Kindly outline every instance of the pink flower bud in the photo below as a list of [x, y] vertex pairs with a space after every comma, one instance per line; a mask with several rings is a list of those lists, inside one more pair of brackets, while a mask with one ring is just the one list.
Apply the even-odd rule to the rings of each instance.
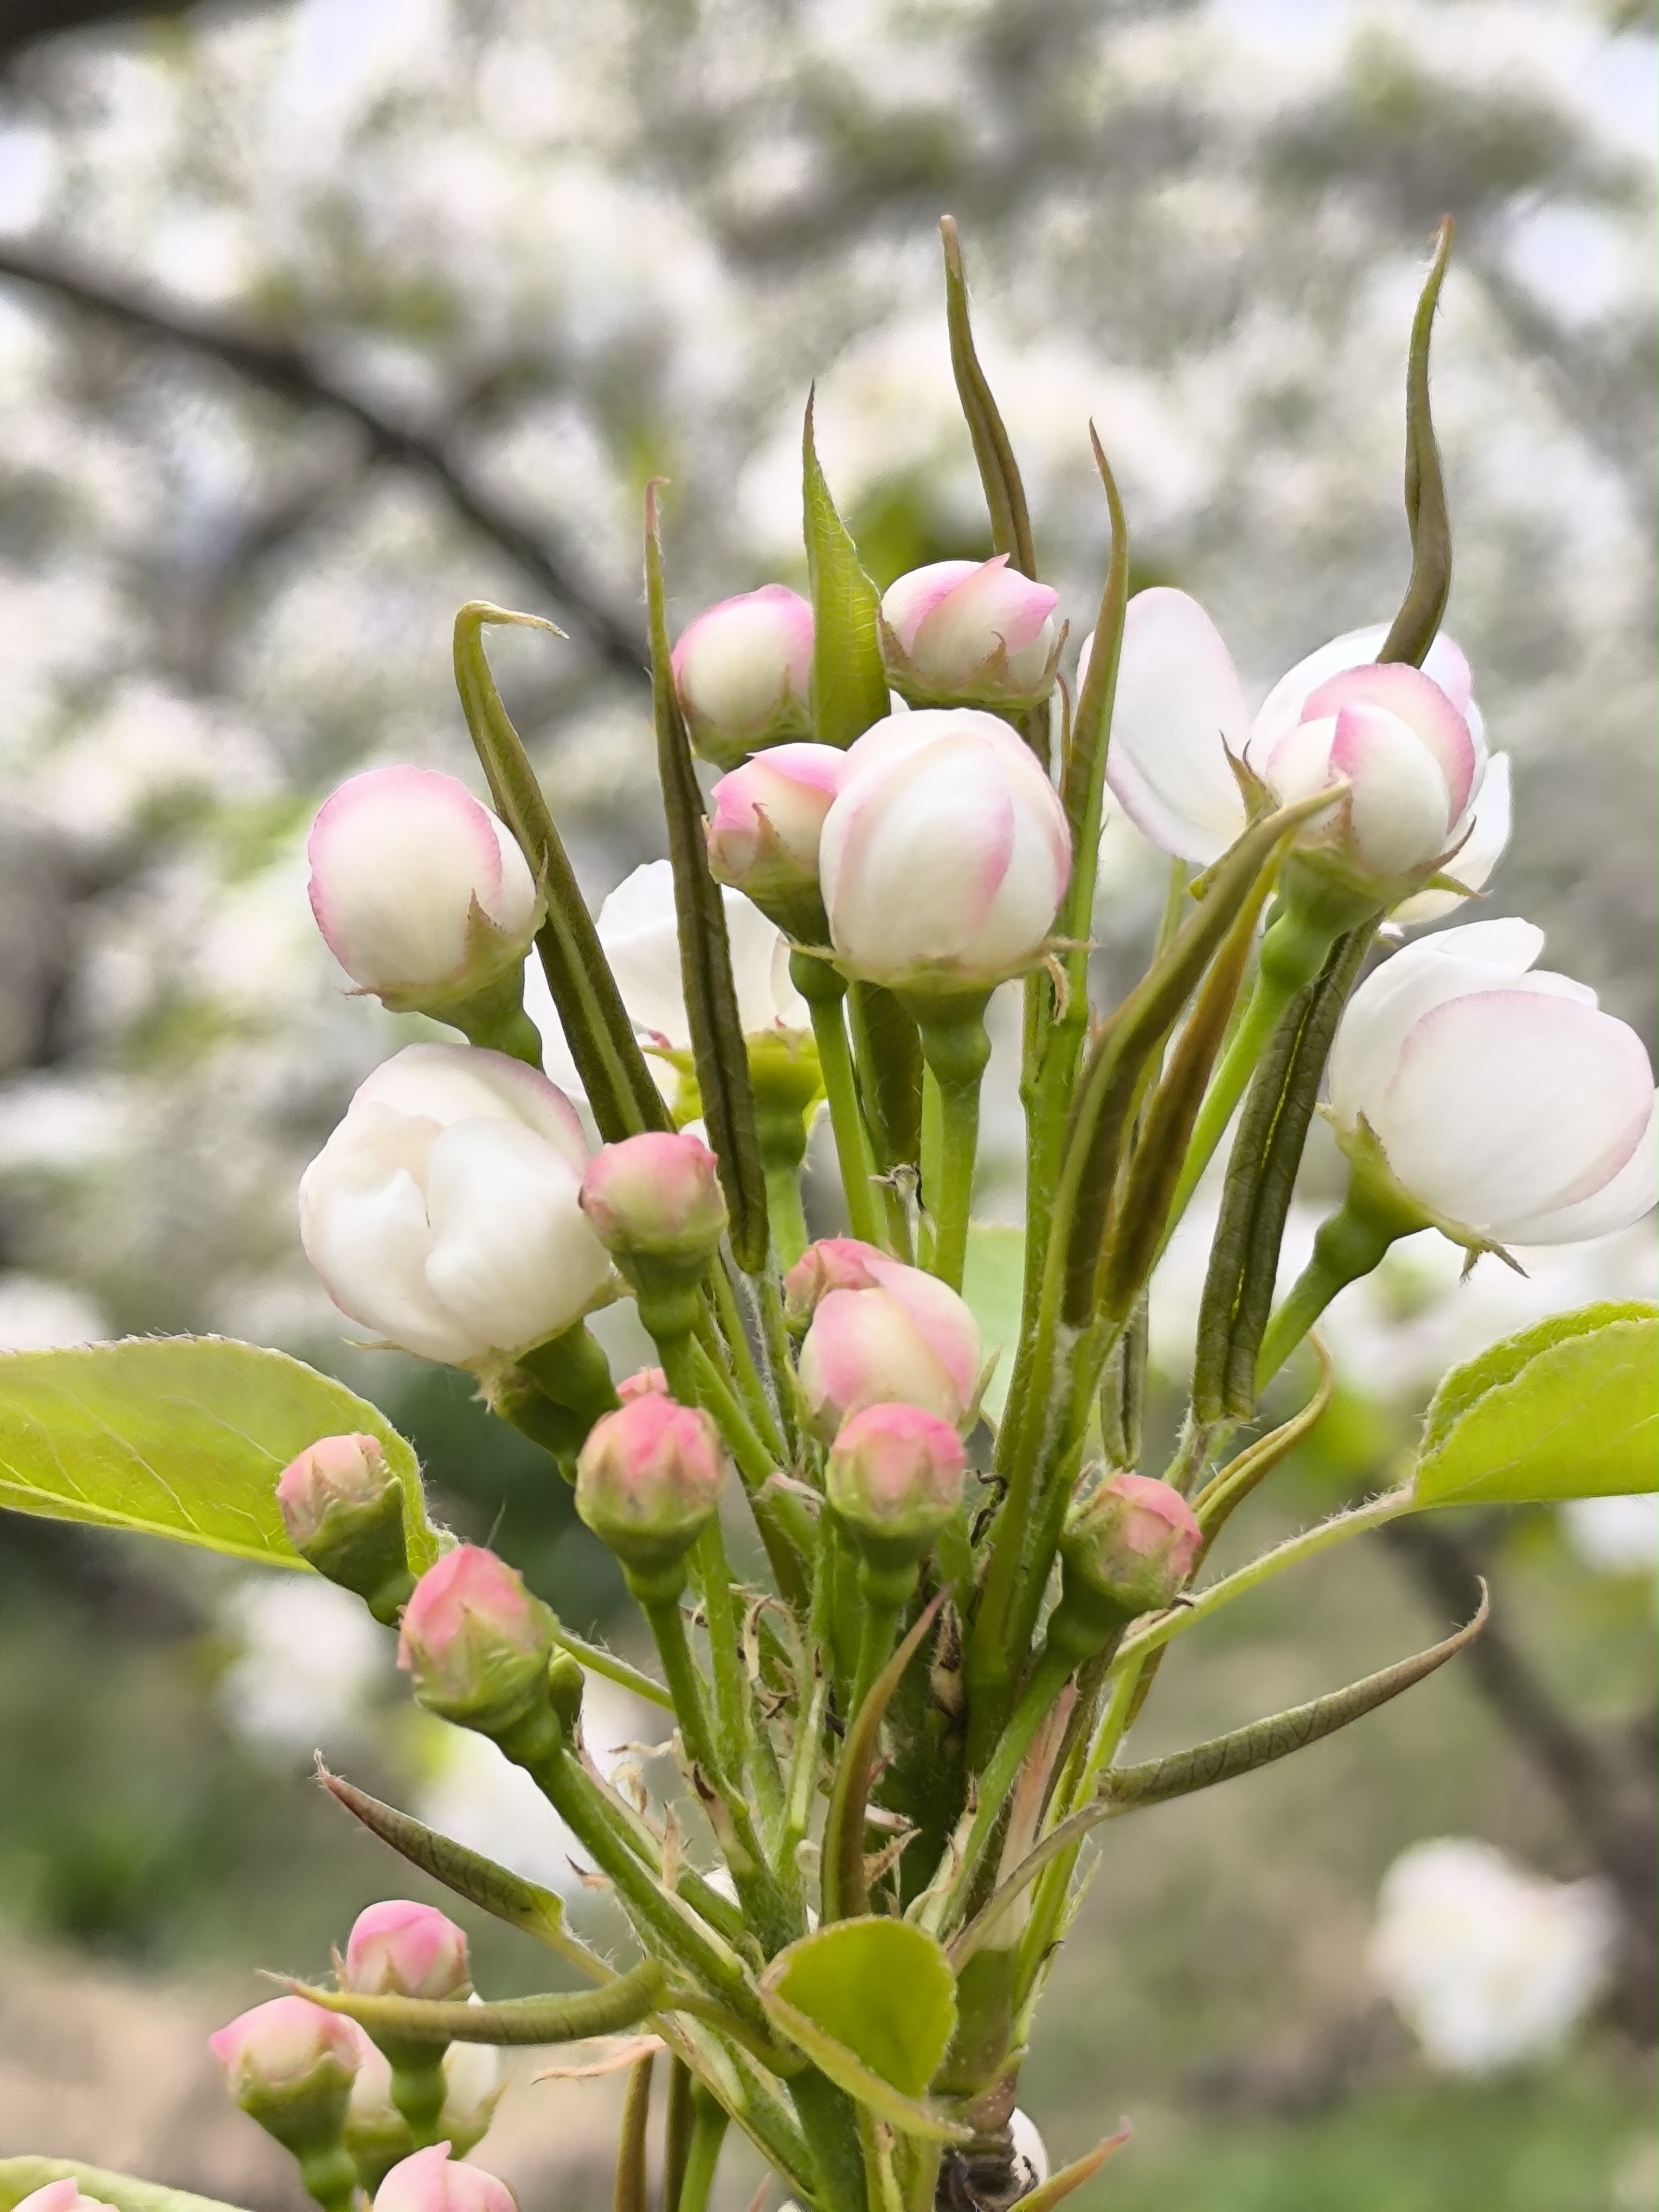
[[747, 753], [807, 732], [814, 620], [810, 605], [787, 586], [773, 584], [722, 602], [698, 615], [682, 634], [671, 657], [675, 682], [693, 744], [703, 757], [722, 767], [733, 767]]
[[374, 2200], [374, 2212], [518, 2212], [517, 2202], [511, 2190], [497, 2178], [471, 2166], [450, 2160], [450, 2144], [444, 2142], [415, 2153], [395, 2166], [383, 2179]]
[[347, 1944], [345, 1986], [359, 1993], [440, 1999], [464, 1994], [471, 1988], [467, 1942], [465, 1933], [438, 1910], [410, 1900], [384, 1900], [366, 1909], [356, 1920]]
[[[957, 1429], [968, 1419], [975, 1401], [981, 1358], [979, 1329], [967, 1303], [939, 1279], [848, 1240], [825, 1240], [791, 1272], [798, 1279], [815, 1252], [819, 1280], [859, 1271], [869, 1279], [864, 1286], [826, 1289], [817, 1297], [799, 1360], [799, 1382], [814, 1425], [824, 1437], [833, 1438], [845, 1421], [871, 1406], [893, 1401], [921, 1409]], [[798, 1280], [793, 1292], [799, 1303], [807, 1287]]]
[[727, 1212], [714, 1153], [698, 1138], [686, 1133], [649, 1132], [602, 1146], [588, 1164], [579, 1194], [581, 1209], [601, 1242], [615, 1255], [679, 1259], [702, 1266], [717, 1249], [726, 1224]]
[[319, 1535], [331, 1510], [374, 1508], [395, 1479], [386, 1466], [379, 1440], [364, 1433], [325, 1437], [301, 1453], [283, 1471], [276, 1486], [279, 1508], [289, 1540], [301, 1550]]
[[548, 1662], [555, 1647], [550, 1614], [526, 1589], [521, 1575], [483, 1547], [461, 1544], [445, 1554], [421, 1577], [404, 1612], [398, 1664], [412, 1675], [421, 1702], [445, 1717], [485, 1728], [512, 1719], [544, 1690]]
[[714, 1514], [726, 1468], [718, 1431], [708, 1414], [654, 1394], [636, 1397], [596, 1423], [579, 1456], [575, 1498], [579, 1516], [632, 1574], [673, 1581], [679, 1562]]
[[209, 2038], [209, 2048], [225, 2069], [233, 2097], [262, 2122], [284, 2109], [325, 2126], [331, 2112], [343, 2118], [359, 2060], [357, 2033], [351, 2022], [296, 1996], [274, 1999], [244, 2013]]
[[46, 2184], [18, 2200], [12, 2212], [111, 2212], [106, 2200], [96, 2199], [82, 2193], [77, 2178], [67, 2177]]
[[809, 1321], [823, 1297], [834, 1289], [865, 1290], [879, 1286], [871, 1264], [887, 1257], [876, 1247], [854, 1237], [823, 1238], [810, 1245], [799, 1259], [783, 1276], [787, 1316], [793, 1322]]
[[1025, 971], [1040, 960], [1072, 871], [1071, 837], [1060, 802], [1036, 759], [1005, 722], [990, 714], [962, 708], [894, 714], [866, 732], [848, 751], [845, 779], [825, 821], [819, 854], [822, 890], [837, 963], [847, 974], [908, 992], [962, 993], [981, 989]]
[[406, 1010], [471, 994], [520, 963], [539, 923], [543, 906], [528, 866], [511, 834], [453, 778], [421, 768], [398, 766], [370, 770], [349, 780], [321, 807], [309, 836], [310, 901], [319, 928], [335, 957], [359, 986]]
[[1060, 1549], [1069, 1590], [1103, 1602], [1121, 1621], [1169, 1606], [1193, 1573], [1203, 1534], [1188, 1503], [1167, 1483], [1129, 1473], [1118, 1473], [1103, 1481], [1071, 1516]]
[[642, 1396], [653, 1395], [665, 1396], [670, 1395], [665, 1372], [659, 1367], [644, 1368], [617, 1382], [616, 1387], [617, 1398], [623, 1406]]
[[711, 867], [717, 879], [742, 891], [786, 928], [804, 935], [818, 919], [819, 846], [823, 824], [846, 771], [847, 755], [836, 748], [810, 743], [775, 746], [714, 783], [707, 834]]
[[956, 1510], [962, 1498], [966, 1455], [954, 1428], [933, 1414], [905, 1403], [884, 1403], [869, 1407], [844, 1423], [828, 1456], [825, 1494], [859, 1547], [884, 1564], [917, 1561]]
[[950, 561], [930, 564], [899, 578], [884, 594], [881, 609], [884, 653], [892, 686], [915, 705], [1030, 705], [1042, 702], [1052, 689], [1060, 641], [1053, 617], [1058, 592], [1010, 568], [1006, 553], [984, 562]]

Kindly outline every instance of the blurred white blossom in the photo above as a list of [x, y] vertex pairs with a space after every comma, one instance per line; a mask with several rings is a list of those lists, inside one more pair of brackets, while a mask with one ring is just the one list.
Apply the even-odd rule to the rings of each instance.
[[1608, 1978], [1616, 1931], [1614, 1908], [1602, 1885], [1591, 1879], [1561, 1884], [1526, 1873], [1490, 1844], [1468, 1838], [1443, 1838], [1414, 1844], [1396, 1860], [1383, 1879], [1370, 1950], [1371, 1971], [1435, 2068], [1449, 2073], [1478, 2076], [1553, 2054], [1589, 2008]]
[[108, 1323], [96, 1304], [72, 1286], [21, 1273], [0, 1274], [0, 1351], [32, 1351], [52, 1349], [102, 1340], [109, 1335]]
[[1571, 1547], [1585, 1566], [1600, 1574], [1624, 1577], [1659, 1573], [1659, 1493], [1596, 1497], [1567, 1501], [1559, 1509], [1562, 1525]]
[[303, 1753], [354, 1742], [366, 1726], [370, 1700], [388, 1682], [394, 1654], [393, 1638], [369, 1614], [360, 1599], [313, 1574], [252, 1575], [236, 1584], [222, 1606], [222, 1623], [241, 1648], [219, 1682], [219, 1705], [230, 1725], [252, 1745], [280, 1753]]

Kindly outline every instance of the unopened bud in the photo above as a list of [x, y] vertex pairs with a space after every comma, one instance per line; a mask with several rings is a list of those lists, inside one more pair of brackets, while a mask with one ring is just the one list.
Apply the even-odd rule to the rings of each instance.
[[871, 1263], [884, 1258], [878, 1248], [854, 1237], [822, 1238], [812, 1243], [783, 1276], [787, 1317], [792, 1323], [803, 1324], [809, 1321], [821, 1298], [834, 1289], [863, 1290], [878, 1286]]
[[950, 561], [930, 564], [898, 578], [883, 598], [880, 619], [884, 656], [890, 684], [915, 708], [952, 705], [1029, 706], [1042, 701], [1052, 689], [1062, 636], [1053, 618], [1059, 593], [1012, 569], [1005, 553], [983, 562]]
[[672, 650], [672, 665], [678, 694], [694, 747], [706, 759], [722, 768], [732, 769], [749, 753], [809, 732], [808, 698], [813, 647], [813, 617], [810, 604], [786, 586], [774, 584], [720, 603], [700, 614], [686, 627]]
[[511, 2190], [495, 2176], [450, 2159], [451, 2144], [443, 2142], [417, 2152], [401, 2161], [386, 2174], [374, 2197], [374, 2212], [518, 2212], [517, 2202]]
[[619, 1402], [625, 1405], [640, 1397], [653, 1395], [666, 1396], [670, 1392], [665, 1370], [659, 1367], [648, 1367], [621, 1380], [615, 1385]]
[[442, 2000], [466, 1994], [471, 1986], [465, 1933], [437, 1909], [410, 1900], [389, 1899], [371, 1905], [356, 1917], [346, 1948], [344, 1986], [359, 1993]]
[[684, 1580], [684, 1555], [714, 1517], [726, 1468], [718, 1431], [709, 1416], [665, 1397], [650, 1395], [636, 1398], [596, 1424], [577, 1462], [576, 1506], [582, 1521], [621, 1561], [632, 1589], [641, 1600], [677, 1597]]
[[362, 1597], [375, 1617], [390, 1626], [415, 1585], [408, 1564], [403, 1485], [387, 1466], [378, 1439], [365, 1434], [325, 1437], [297, 1456], [277, 1480], [276, 1498], [285, 1528], [295, 1549], [326, 1578]]
[[225, 2069], [230, 2091], [240, 2106], [314, 2174], [344, 2159], [341, 2139], [354, 2077], [360, 2062], [359, 2039], [352, 2023], [297, 1996], [276, 1998], [246, 2012], [209, 2038], [209, 2047]]
[[45, 2185], [17, 2201], [12, 2212], [112, 2212], [106, 2200], [97, 2199], [82, 2193], [77, 2178], [67, 2177]]
[[836, 747], [811, 744], [777, 745], [720, 779], [713, 787], [707, 835], [711, 869], [718, 880], [740, 890], [789, 934], [821, 944], [828, 933], [818, 887], [818, 850], [823, 824], [845, 773], [846, 754]]
[[441, 1717], [495, 1735], [545, 1701], [547, 1666], [555, 1645], [553, 1617], [546, 1607], [526, 1589], [521, 1575], [483, 1547], [462, 1545], [450, 1551], [421, 1577], [404, 1613], [398, 1664], [412, 1675], [419, 1702]]
[[808, 1306], [812, 1314], [798, 1364], [800, 1390], [816, 1429], [832, 1439], [844, 1421], [872, 1405], [892, 1401], [920, 1408], [958, 1428], [969, 1419], [978, 1385], [981, 1340], [973, 1314], [961, 1297], [937, 1278], [848, 1238], [814, 1246], [786, 1279], [790, 1300], [797, 1312]]
[[872, 1574], [902, 1581], [901, 1598], [908, 1595], [915, 1566], [962, 1501], [966, 1458], [955, 1429], [939, 1418], [908, 1405], [883, 1402], [845, 1422], [828, 1457], [825, 1494]]
[[1166, 1607], [1179, 1595], [1191, 1575], [1202, 1542], [1202, 1531], [1187, 1502], [1167, 1483], [1133, 1474], [1118, 1473], [1103, 1483], [1073, 1512], [1061, 1541], [1062, 1596], [1048, 1630], [1092, 1637], [1089, 1650], [1097, 1650], [1134, 1617]]
[[599, 1238], [625, 1267], [630, 1260], [671, 1261], [699, 1273], [717, 1250], [728, 1218], [714, 1153], [699, 1139], [688, 1133], [649, 1132], [602, 1146], [588, 1164], [581, 1184], [580, 1204]]

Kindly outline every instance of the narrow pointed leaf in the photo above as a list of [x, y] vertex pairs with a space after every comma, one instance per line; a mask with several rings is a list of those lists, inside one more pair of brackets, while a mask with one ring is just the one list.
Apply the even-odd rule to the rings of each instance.
[[237, 2212], [220, 2201], [94, 2166], [83, 2160], [29, 2154], [0, 2158], [0, 2212], [7, 2212], [29, 2195], [52, 2183], [68, 2179], [78, 2182], [81, 2195], [116, 2208], [116, 2212]]
[[600, 1134], [607, 1142], [670, 1126], [669, 1114], [642, 1054], [568, 860], [522, 744], [503, 706], [483, 649], [483, 629], [488, 624], [517, 624], [560, 632], [543, 619], [475, 601], [461, 608], [454, 621], [453, 668], [461, 704], [498, 813], [515, 837], [547, 896], [547, 917], [536, 941], [538, 956]]
[[[1128, 592], [1129, 573], [1127, 523], [1113, 473], [1094, 426], [1090, 424], [1091, 447], [1105, 494], [1111, 526], [1111, 551], [1094, 631], [1087, 672], [1076, 702], [1060, 791], [1072, 833], [1073, 866], [1059, 927], [1060, 933], [1083, 945], [1090, 936], [1103, 805], [1104, 779]], [[1087, 953], [1080, 950], [1066, 956], [1073, 989], [1085, 988]]]
[[683, 984], [701, 1105], [727, 1203], [732, 1252], [746, 1273], [764, 1267], [768, 1244], [767, 1191], [757, 1133], [755, 1105], [732, 971], [722, 893], [709, 869], [700, 791], [673, 679], [665, 615], [660, 539], [654, 482], [646, 494], [646, 574], [658, 760], [674, 883]]
[[1094, 2150], [1056, 2172], [1045, 2182], [1017, 2200], [1010, 2212], [1049, 2212], [1094, 2176], [1109, 2155], [1130, 2138], [1132, 2130], [1128, 2121], [1123, 2121], [1115, 2133], [1102, 2142]]
[[609, 1979], [611, 1971], [564, 1929], [564, 1905], [558, 1895], [435, 1831], [328, 1771], [319, 1764], [318, 1778], [323, 1788], [378, 1838], [428, 1876], [495, 1917], [534, 1937], [598, 1980]]
[[889, 712], [888, 686], [881, 654], [878, 624], [879, 593], [862, 569], [853, 538], [838, 514], [819, 464], [814, 440], [812, 398], [809, 398], [803, 433], [803, 482], [805, 538], [815, 629], [810, 704], [817, 741], [844, 749]]
[[375, 1408], [337, 1382], [280, 1352], [222, 1338], [132, 1339], [85, 1346], [0, 1354], [0, 1508], [162, 1536], [262, 1564], [304, 1568], [288, 1540], [276, 1502], [276, 1481], [289, 1462], [322, 1437], [353, 1431], [373, 1435], [403, 1486], [410, 1559], [418, 1574], [436, 1558], [437, 1540], [426, 1518], [416, 1454]]
[[648, 1958], [607, 1983], [590, 1990], [534, 1996], [482, 2004], [451, 2000], [429, 2000], [325, 1989], [280, 1977], [289, 1992], [353, 2020], [369, 2032], [435, 2042], [463, 2041], [506, 2046], [577, 2040], [611, 2034], [629, 2027], [672, 2000], [668, 1972], [659, 1960]]
[[1428, 1412], [1415, 1480], [1415, 1494], [1421, 1505], [1507, 1504], [1652, 1491], [1659, 1486], [1659, 1308], [1642, 1302], [1605, 1303], [1547, 1319], [1487, 1350], [1445, 1376]]
[[863, 1846], [866, 1809], [876, 1760], [879, 1727], [890, 1700], [949, 1593], [941, 1591], [930, 1601], [875, 1680], [848, 1730], [831, 1790], [822, 1846], [823, 1881], [823, 1918], [826, 1924], [866, 1913], [868, 1903]]
[[968, 2134], [921, 2102], [950, 2045], [957, 2021], [955, 1978], [938, 1940], [914, 1923], [882, 1916], [840, 1920], [793, 1943], [769, 1964], [761, 1983], [761, 1996], [769, 2016], [833, 2081], [897, 2128], [935, 2140], [957, 2139]]
[[1451, 576], [1451, 549], [1449, 515], [1441, 460], [1431, 421], [1429, 363], [1432, 324], [1451, 248], [1453, 225], [1449, 216], [1438, 227], [1434, 255], [1413, 319], [1407, 370], [1405, 503], [1412, 544], [1412, 567], [1404, 600], [1377, 658], [1381, 661], [1421, 665], [1437, 633], [1449, 596]]
[[1054, 1225], [1064, 1261], [1064, 1317], [1079, 1327], [1090, 1318], [1103, 1240], [1122, 1156], [1123, 1145], [1146, 1064], [1173, 1027], [1187, 1000], [1263, 874], [1272, 875], [1301, 821], [1330, 803], [1327, 793], [1316, 793], [1261, 819], [1249, 829], [1214, 870], [1206, 894], [1148, 974], [1114, 1012], [1086, 1061], [1071, 1113]]
[[1008, 555], [1010, 566], [1034, 579], [1036, 573], [1029, 512], [1021, 477], [1003, 420], [979, 361], [973, 337], [960, 243], [955, 219], [946, 215], [939, 222], [944, 252], [947, 321], [953, 375], [984, 489], [995, 552]]

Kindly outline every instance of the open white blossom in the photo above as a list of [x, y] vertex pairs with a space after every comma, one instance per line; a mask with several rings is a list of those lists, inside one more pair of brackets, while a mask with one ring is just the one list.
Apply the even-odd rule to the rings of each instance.
[[237, 1583], [222, 1607], [223, 1620], [241, 1650], [219, 1681], [220, 1707], [236, 1732], [262, 1748], [285, 1754], [351, 1743], [362, 1734], [373, 1693], [390, 1677], [393, 1639], [369, 1614], [359, 1598], [314, 1575], [255, 1574]]
[[1602, 1885], [1591, 1879], [1560, 1884], [1526, 1873], [1490, 1844], [1472, 1838], [1443, 1838], [1414, 1844], [1396, 1860], [1383, 1879], [1370, 1950], [1371, 1971], [1435, 2068], [1449, 2073], [1480, 2076], [1547, 2056], [1559, 2048], [1601, 1991], [1610, 1970], [1615, 1933], [1613, 1906]]

